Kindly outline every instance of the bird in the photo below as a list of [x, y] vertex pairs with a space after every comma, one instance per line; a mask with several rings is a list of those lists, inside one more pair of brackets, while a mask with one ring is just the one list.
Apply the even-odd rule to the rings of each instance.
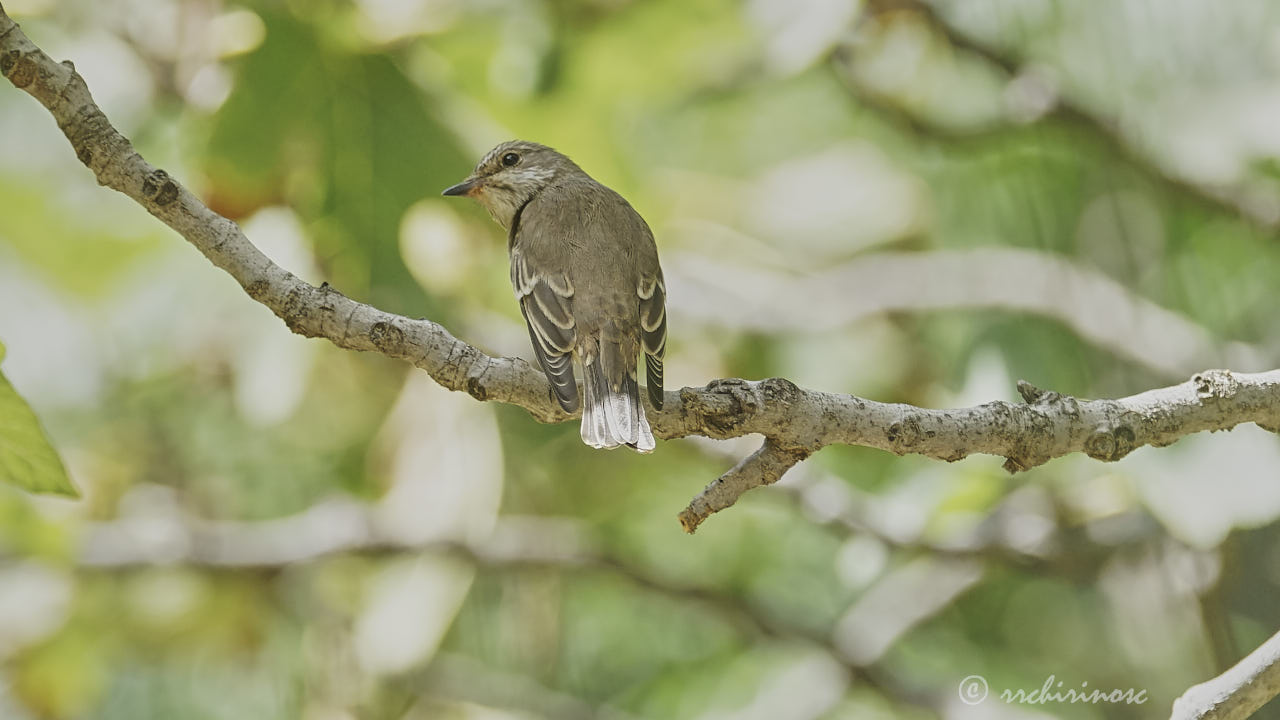
[[663, 366], [667, 336], [666, 289], [653, 234], [644, 219], [621, 195], [592, 178], [568, 157], [545, 145], [521, 140], [503, 142], [489, 151], [465, 180], [444, 190], [443, 195], [473, 198], [507, 231], [511, 281], [538, 362], [561, 409], [571, 414], [579, 408], [575, 365], [583, 377], [581, 439], [587, 446], [612, 449], [624, 445], [642, 453], [652, 452], [656, 444], [641, 400], [637, 376], [638, 359], [643, 352], [648, 399], [656, 411], [663, 408]]

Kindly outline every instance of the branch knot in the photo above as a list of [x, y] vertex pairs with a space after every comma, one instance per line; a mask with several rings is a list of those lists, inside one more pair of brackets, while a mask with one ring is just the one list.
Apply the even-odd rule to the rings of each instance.
[[373, 324], [369, 332], [370, 341], [380, 351], [390, 354], [396, 352], [404, 341], [404, 332], [391, 323], [384, 321], [380, 321]]
[[919, 422], [915, 417], [909, 415], [902, 419], [891, 423], [885, 432], [886, 439], [891, 445], [896, 454], [903, 455], [909, 452], [913, 446], [919, 443], [928, 433], [923, 430]]
[[756, 390], [766, 383], [753, 383], [737, 378], [727, 378], [711, 381], [702, 393], [693, 388], [683, 388], [680, 392], [682, 402], [689, 412], [699, 418], [704, 429], [713, 437], [732, 436], [736, 428], [761, 409], [765, 393]]
[[172, 204], [178, 198], [179, 190], [177, 185], [163, 169], [157, 169], [144, 178], [142, 189], [143, 195], [162, 207]]
[[18, 50], [14, 49], [0, 56], [0, 73], [7, 77], [14, 86], [20, 89], [26, 88], [35, 80], [37, 72], [37, 65], [30, 57]]
[[1133, 429], [1128, 424], [1121, 424], [1113, 427], [1107, 426], [1100, 427], [1085, 441], [1084, 448], [1085, 453], [1092, 458], [1102, 461], [1111, 462], [1118, 461], [1134, 450], [1136, 446], [1136, 436]]
[[1219, 369], [1213, 369], [1204, 371], [1193, 376], [1192, 381], [1195, 385], [1198, 397], [1203, 401], [1208, 400], [1225, 400], [1233, 398], [1239, 386], [1239, 382], [1229, 370]]

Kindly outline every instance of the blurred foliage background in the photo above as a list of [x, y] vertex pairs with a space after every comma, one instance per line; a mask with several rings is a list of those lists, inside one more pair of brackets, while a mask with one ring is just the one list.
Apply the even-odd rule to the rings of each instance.
[[[1220, 672], [1280, 627], [1280, 442], [1252, 425], [1101, 464], [1076, 455], [1012, 478], [989, 456], [948, 464], [854, 448], [830, 448], [685, 537], [674, 514], [754, 442], [665, 441], [652, 456], [589, 451], [572, 425], [540, 426], [521, 411], [445, 392], [402, 364], [298, 338], [195, 251], [125, 198], [97, 187], [43, 108], [6, 84], [0, 92], [0, 339], [8, 349], [3, 371], [37, 410], [85, 497], [66, 501], [0, 488], [0, 718], [470, 719], [547, 718], [1155, 718], [1188, 686]], [[5, 0], [5, 8], [52, 57], [73, 60], [107, 113], [148, 159], [181, 179], [289, 270], [395, 313], [429, 317], [491, 353], [530, 355], [508, 284], [503, 234], [476, 205], [439, 198], [494, 143], [517, 136], [554, 145], [631, 201], [656, 231], [670, 288], [669, 386], [701, 385], [714, 378], [786, 376], [802, 386], [938, 407], [1013, 398], [1016, 379], [1080, 396], [1121, 396], [1180, 381], [1208, 366], [1255, 372], [1280, 366], [1275, 294], [1280, 265], [1280, 5], [1266, 0], [994, 0], [923, 3], [899, 0]], [[1067, 687], [1146, 689], [1146, 705], [1004, 705], [999, 690], [1040, 688], [1051, 675]], [[961, 678], [984, 675], [993, 697], [971, 708], [956, 693]]]

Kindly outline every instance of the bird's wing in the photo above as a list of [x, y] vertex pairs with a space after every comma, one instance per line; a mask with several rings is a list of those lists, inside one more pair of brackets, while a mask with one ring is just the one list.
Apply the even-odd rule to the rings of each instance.
[[548, 271], [534, 266], [518, 246], [511, 250], [511, 278], [514, 291], [527, 324], [535, 354], [551, 385], [559, 403], [567, 413], [577, 409], [578, 399], [571, 354], [576, 342], [576, 325], [572, 312], [574, 288], [566, 273]]
[[637, 288], [642, 345], [645, 355], [647, 388], [651, 402], [656, 409], [663, 409], [663, 361], [665, 350], [667, 331], [665, 308], [666, 292], [660, 269], [657, 274], [646, 276], [642, 275]]

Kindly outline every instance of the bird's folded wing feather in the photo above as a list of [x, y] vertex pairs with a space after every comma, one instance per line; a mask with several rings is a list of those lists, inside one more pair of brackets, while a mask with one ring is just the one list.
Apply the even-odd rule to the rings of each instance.
[[663, 362], [665, 351], [667, 328], [665, 309], [665, 286], [662, 278], [660, 274], [647, 277], [642, 276], [637, 289], [639, 300], [639, 312], [642, 346], [645, 354], [646, 370], [646, 381], [651, 402], [656, 409], [663, 408]]
[[518, 248], [511, 252], [511, 278], [514, 291], [529, 329], [531, 339], [538, 361], [552, 386], [559, 402], [567, 412], [577, 408], [577, 393], [571, 355], [576, 339], [576, 325], [572, 312], [573, 286], [566, 274], [559, 272], [548, 272], [533, 266]]

